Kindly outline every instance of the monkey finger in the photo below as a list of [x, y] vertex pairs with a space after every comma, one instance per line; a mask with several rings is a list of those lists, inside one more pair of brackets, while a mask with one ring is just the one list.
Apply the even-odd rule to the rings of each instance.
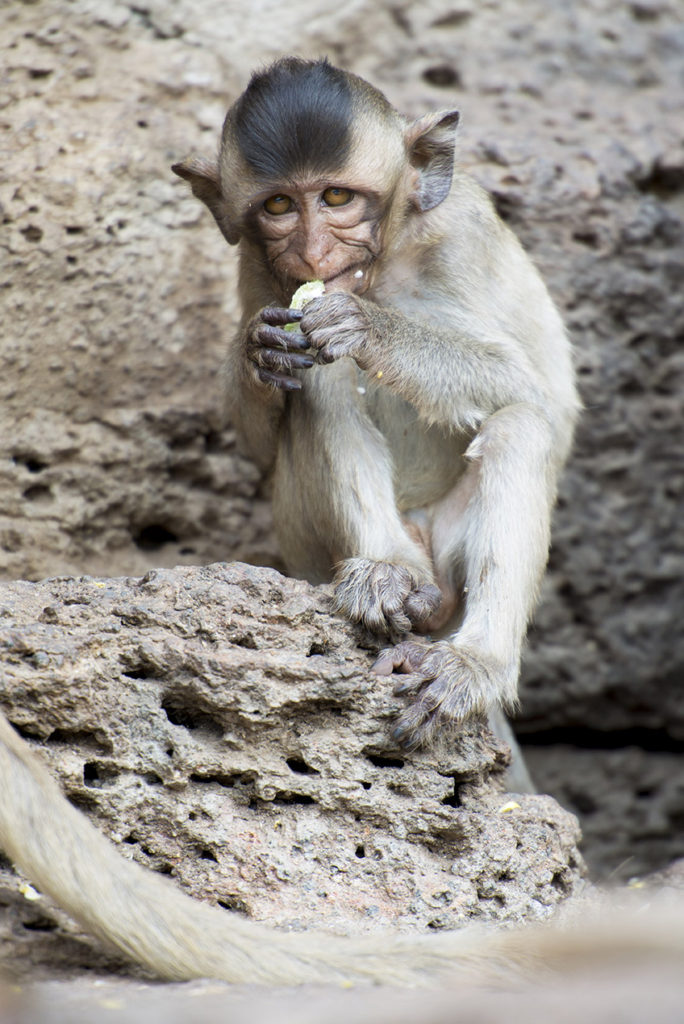
[[413, 750], [428, 742], [428, 738], [436, 731], [427, 712], [416, 703], [405, 710], [399, 718], [392, 732], [393, 739], [405, 750]]
[[399, 696], [416, 695], [425, 684], [426, 680], [421, 674], [416, 673], [412, 673], [405, 679], [395, 685], [392, 692], [394, 696]]
[[307, 369], [314, 365], [314, 359], [312, 355], [287, 352], [265, 348], [258, 351], [254, 360], [259, 367], [289, 373], [296, 369]]
[[317, 356], [317, 362], [323, 364], [329, 364], [335, 361], [337, 357], [334, 351], [330, 346], [327, 346], [319, 350]]
[[256, 339], [260, 345], [269, 346], [274, 346], [285, 351], [294, 350], [298, 350], [302, 351], [309, 348], [310, 344], [306, 337], [298, 331], [288, 332], [274, 326], [263, 324], [256, 329]]
[[[309, 338], [310, 347], [317, 349], [316, 358], [317, 362], [323, 364], [329, 364], [352, 353], [352, 345], [347, 338], [338, 335], [329, 340], [326, 336], [321, 336], [322, 332], [318, 336]], [[331, 332], [325, 331], [328, 336]]]
[[265, 307], [260, 314], [260, 318], [264, 324], [275, 326], [284, 326], [289, 323], [298, 322], [302, 316], [302, 310], [280, 307]]
[[261, 369], [257, 370], [259, 379], [262, 383], [270, 385], [283, 390], [292, 391], [301, 390], [303, 384], [299, 379]]
[[410, 749], [431, 744], [437, 733], [454, 725], [463, 717], [444, 712], [443, 701], [452, 688], [448, 680], [439, 677], [426, 684], [424, 681], [414, 688], [414, 698], [399, 716], [392, 732], [393, 739], [406, 749]]

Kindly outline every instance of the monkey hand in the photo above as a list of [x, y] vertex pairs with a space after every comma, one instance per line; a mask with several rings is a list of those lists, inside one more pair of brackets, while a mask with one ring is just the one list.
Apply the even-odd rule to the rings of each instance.
[[439, 733], [447, 731], [473, 715], [486, 714], [507, 688], [506, 672], [502, 667], [473, 648], [444, 640], [429, 644], [407, 641], [381, 652], [372, 669], [378, 675], [391, 675], [394, 671], [411, 674], [411, 678], [398, 684], [394, 694], [410, 697], [411, 701], [399, 717], [393, 732], [394, 738], [407, 749], [429, 745]]
[[248, 324], [246, 335], [245, 354], [248, 362], [257, 378], [262, 384], [288, 391], [301, 390], [302, 382], [294, 374], [296, 370], [310, 368], [314, 362], [314, 357], [306, 351], [309, 346], [307, 338], [299, 331], [286, 331], [284, 325], [299, 321], [302, 314], [300, 310], [277, 307], [265, 307]]
[[345, 292], [330, 292], [306, 304], [303, 311], [300, 327], [310, 346], [318, 352], [317, 361], [321, 363], [329, 363], [344, 357], [353, 357], [363, 368], [363, 354], [370, 340], [371, 323], [362, 306], [362, 302], [355, 295]]
[[350, 558], [342, 563], [336, 574], [334, 600], [336, 608], [353, 621], [358, 622], [374, 633], [383, 633], [391, 637], [403, 635], [427, 620], [436, 610], [440, 603], [442, 593], [429, 579], [419, 578], [418, 574], [401, 565], [362, 558]]

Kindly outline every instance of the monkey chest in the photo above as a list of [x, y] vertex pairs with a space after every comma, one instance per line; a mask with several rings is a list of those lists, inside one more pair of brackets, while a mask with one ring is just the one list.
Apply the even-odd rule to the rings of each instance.
[[442, 497], [452, 488], [466, 468], [463, 452], [471, 439], [470, 435], [445, 430], [439, 426], [426, 424], [418, 415], [414, 407], [385, 388], [369, 386], [366, 394], [368, 415], [383, 437], [392, 466], [395, 491], [398, 507], [403, 511], [428, 505]]

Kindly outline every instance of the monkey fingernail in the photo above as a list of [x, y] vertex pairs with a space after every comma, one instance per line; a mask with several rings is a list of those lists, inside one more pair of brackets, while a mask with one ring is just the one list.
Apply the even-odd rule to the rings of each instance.
[[264, 384], [268, 384], [277, 388], [288, 391], [292, 391], [301, 390], [302, 386], [301, 381], [295, 378], [280, 375], [276, 373], [260, 369], [258, 373], [259, 380]]
[[371, 669], [375, 674], [384, 675], [388, 675], [392, 674], [393, 668], [393, 662], [391, 657], [386, 657], [380, 656], [371, 667]]
[[407, 747], [414, 744], [413, 743], [412, 737], [408, 726], [399, 725], [395, 727], [392, 733], [393, 738], [401, 747]]

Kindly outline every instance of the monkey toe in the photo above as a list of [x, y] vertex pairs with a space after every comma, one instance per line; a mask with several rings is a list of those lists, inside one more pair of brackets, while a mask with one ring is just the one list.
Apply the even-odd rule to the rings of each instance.
[[405, 696], [409, 692], [412, 697], [411, 701], [398, 717], [393, 732], [393, 739], [406, 749], [413, 749], [430, 746], [439, 735], [447, 734], [460, 724], [466, 715], [454, 713], [446, 698], [447, 682], [443, 680], [434, 680], [426, 685], [425, 679], [403, 688]]
[[382, 650], [372, 667], [374, 673], [380, 675], [390, 675], [395, 671], [405, 673], [415, 673], [419, 672], [427, 651], [426, 647], [413, 641], [405, 641], [393, 647]]
[[438, 714], [420, 701], [416, 701], [407, 707], [398, 717], [392, 733], [394, 739], [403, 749], [412, 750], [429, 746], [435, 739], [440, 730], [440, 722]]
[[427, 622], [435, 613], [441, 604], [442, 596], [440, 589], [434, 584], [429, 583], [417, 586], [409, 594], [404, 604], [404, 610], [414, 627], [418, 628]]

